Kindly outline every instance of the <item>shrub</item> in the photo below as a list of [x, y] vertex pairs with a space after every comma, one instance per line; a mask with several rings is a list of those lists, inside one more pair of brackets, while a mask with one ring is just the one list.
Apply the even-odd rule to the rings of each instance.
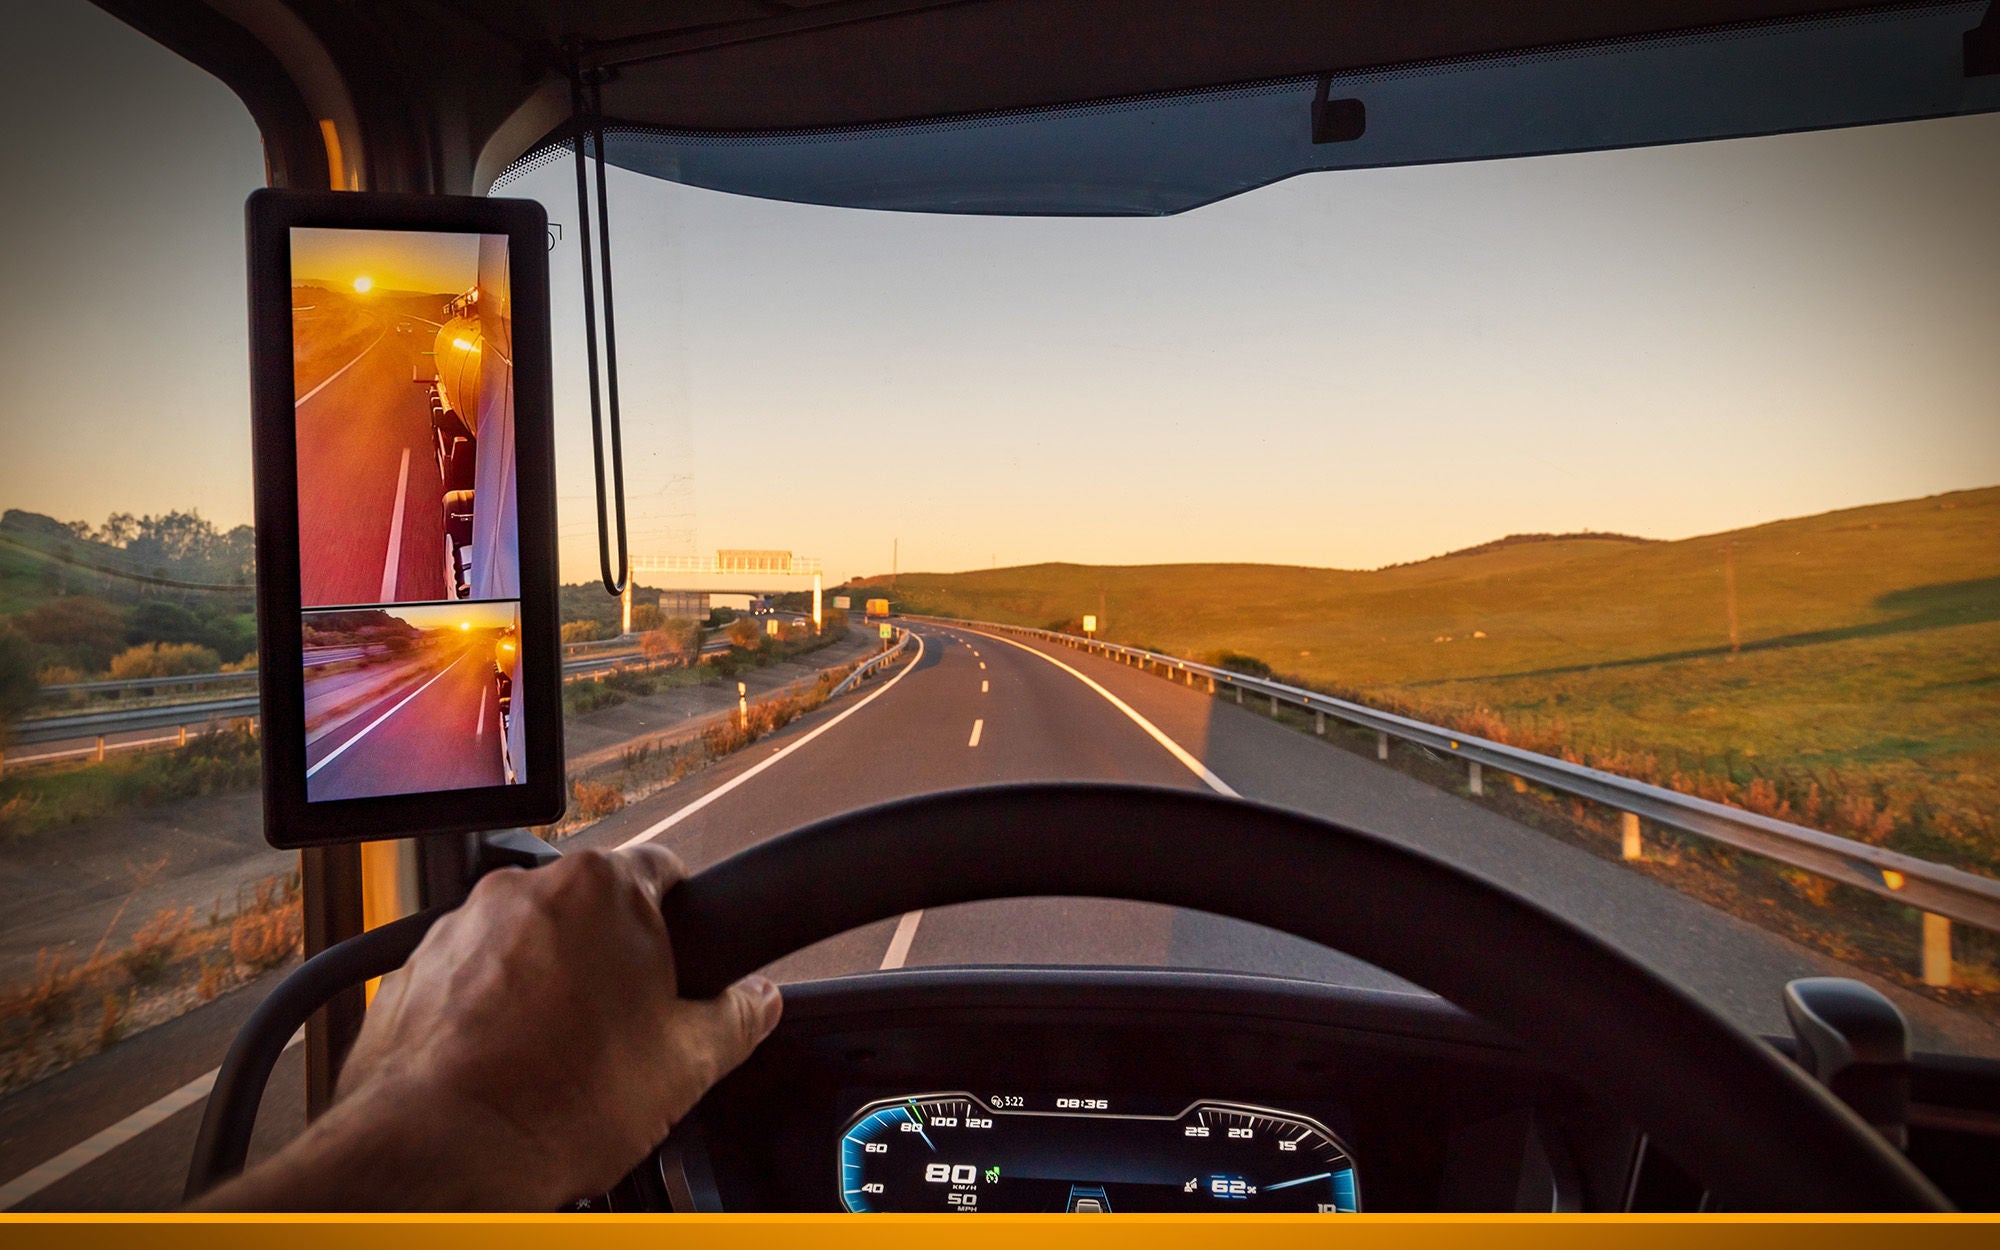
[[631, 624], [634, 632], [644, 632], [657, 629], [665, 619], [658, 605], [652, 604], [638, 604], [633, 607], [631, 614]]
[[122, 996], [112, 993], [104, 993], [102, 1001], [102, 1012], [96, 1035], [97, 1046], [100, 1051], [108, 1048], [125, 1036], [125, 1019], [128, 1004]]
[[188, 643], [146, 643], [130, 647], [111, 660], [109, 670], [112, 680], [126, 680], [212, 673], [220, 669], [221, 662], [216, 652], [205, 646]]
[[733, 645], [747, 650], [756, 646], [762, 634], [758, 624], [753, 618], [738, 618], [729, 624], [726, 631], [726, 636]]
[[599, 623], [594, 620], [577, 620], [564, 623], [561, 627], [561, 640], [565, 643], [575, 643], [595, 641], [601, 638], [602, 634]]
[[255, 907], [241, 912], [232, 920], [229, 941], [230, 954], [236, 963], [257, 973], [284, 963], [298, 947], [300, 939], [300, 911], [295, 906]]
[[593, 782], [579, 779], [574, 782], [572, 788], [573, 808], [578, 816], [587, 819], [600, 819], [621, 809], [624, 805], [623, 790], [614, 785]]
[[192, 912], [166, 908], [160, 910], [134, 933], [130, 947], [120, 955], [120, 962], [135, 982], [143, 986], [155, 984], [162, 978], [180, 942], [192, 926]]
[[1212, 666], [1248, 675], [1271, 679], [1275, 672], [1268, 663], [1256, 657], [1226, 649], [1215, 653], [1205, 662]]

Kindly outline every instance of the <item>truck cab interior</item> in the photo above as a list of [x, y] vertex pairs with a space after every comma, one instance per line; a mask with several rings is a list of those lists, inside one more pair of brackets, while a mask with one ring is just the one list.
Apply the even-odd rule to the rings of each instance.
[[[613, 1192], [578, 1196], [577, 1211], [1163, 1210], [1250, 1211], [1927, 1211], [2000, 1207], [2000, 1059], [1914, 1048], [1895, 1006], [1859, 983], [1818, 977], [1768, 989], [1791, 1032], [1761, 1036], [1588, 929], [1468, 867], [1270, 797], [1171, 788], [1053, 780], [945, 788], [826, 815], [709, 863], [666, 901], [685, 993], [705, 994], [818, 943], [903, 915], [991, 899], [1127, 899], [1244, 921], [1343, 953], [1389, 975], [1345, 985], [1273, 970], [967, 962], [796, 980], [777, 1033]], [[615, 250], [640, 226], [602, 186], [603, 167], [725, 195], [925, 221], [930, 214], [1099, 219], [1134, 230], [1278, 183], [1461, 162], [1503, 162], [1955, 117], [2000, 110], [2000, 23], [1983, 4], [1838, 4], [1825, 0], [1700, 0], [1541, 4], [995, 0], [721, 0], [356, 4], [341, 0], [94, 0], [100, 8], [227, 84], [254, 117], [274, 188], [501, 197], [556, 161], [597, 170], [598, 238]], [[394, 967], [483, 871], [548, 853], [517, 834], [422, 837], [404, 867], [416, 914], [362, 934], [357, 848], [304, 852], [308, 964], [259, 1009], [222, 1072], [198, 1145], [191, 1194], [242, 1167], [263, 1083], [296, 1027], [307, 1027], [311, 1096], [323, 1103], [363, 1010], [359, 985]], [[959, 622], [918, 626], [927, 645], [1007, 648]], [[626, 432], [648, 419], [628, 390]], [[557, 340], [585, 332], [557, 317]]]

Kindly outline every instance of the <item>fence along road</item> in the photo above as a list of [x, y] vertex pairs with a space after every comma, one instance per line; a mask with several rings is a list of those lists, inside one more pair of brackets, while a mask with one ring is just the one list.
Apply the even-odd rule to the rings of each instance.
[[1865, 843], [1458, 732], [1291, 685], [1139, 649], [1053, 631], [942, 618], [909, 618], [1036, 639], [1110, 658], [1192, 686], [1204, 681], [1212, 694], [1225, 688], [1269, 699], [1273, 715], [1281, 704], [1312, 712], [1321, 735], [1328, 716], [1378, 733], [1378, 758], [1386, 759], [1389, 741], [1400, 738], [1466, 760], [1471, 793], [1483, 794], [1483, 770], [1490, 767], [1550, 789], [1616, 808], [1622, 813], [1624, 858], [1639, 859], [1641, 819], [1722, 843], [1918, 908], [1922, 912], [1923, 980], [1939, 987], [1951, 984], [1950, 924], [1953, 920], [2000, 933], [2000, 881]]

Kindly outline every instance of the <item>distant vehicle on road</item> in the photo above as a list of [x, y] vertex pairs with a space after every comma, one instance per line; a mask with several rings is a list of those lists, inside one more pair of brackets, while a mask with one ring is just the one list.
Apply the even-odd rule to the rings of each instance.
[[753, 616], [763, 616], [773, 614], [776, 610], [770, 598], [766, 597], [755, 597], [750, 600], [750, 611]]
[[885, 598], [872, 598], [865, 601], [865, 614], [867, 618], [887, 618], [890, 614], [889, 601]]

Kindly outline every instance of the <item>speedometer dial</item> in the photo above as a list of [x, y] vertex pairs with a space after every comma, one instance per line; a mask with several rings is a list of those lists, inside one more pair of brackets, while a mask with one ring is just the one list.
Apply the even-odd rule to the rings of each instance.
[[1117, 1114], [1100, 1098], [1058, 1098], [1031, 1108], [1021, 1096], [947, 1092], [878, 1100], [861, 1107], [844, 1128], [838, 1145], [840, 1188], [845, 1209], [858, 1212], [992, 1211], [1021, 1212], [1195, 1211], [1358, 1212], [1359, 1192], [1355, 1166], [1344, 1144], [1318, 1120], [1293, 1112], [1226, 1101], [1198, 1101], [1174, 1116]]

